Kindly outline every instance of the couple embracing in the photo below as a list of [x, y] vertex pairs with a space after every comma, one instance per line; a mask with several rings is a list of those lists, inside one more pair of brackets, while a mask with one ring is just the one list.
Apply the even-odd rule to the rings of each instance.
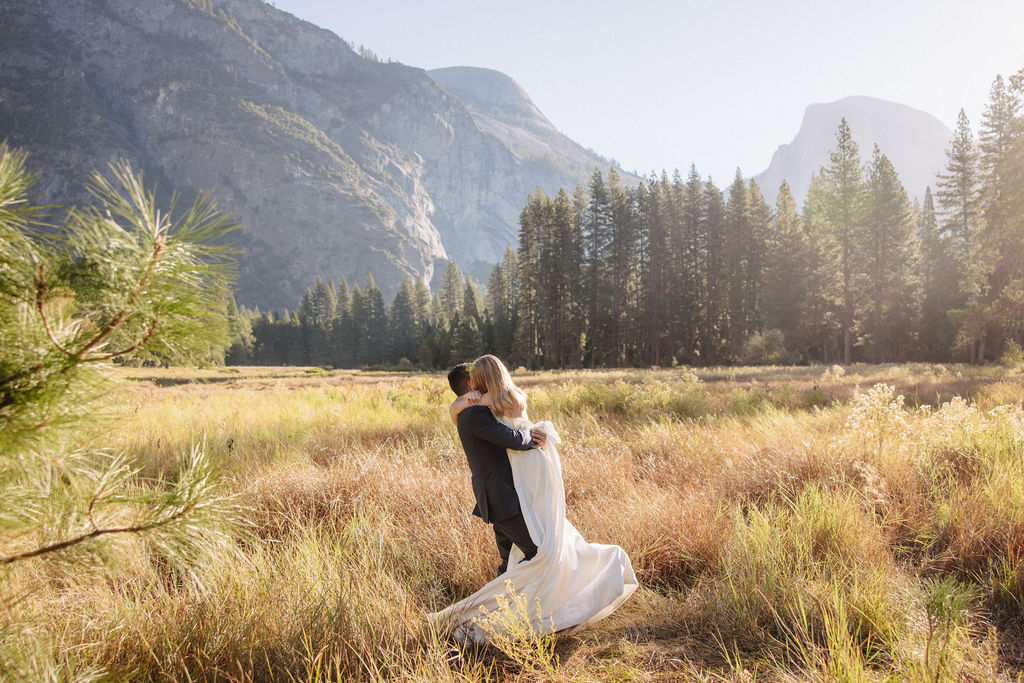
[[492, 525], [501, 561], [496, 578], [462, 601], [429, 616], [437, 624], [454, 626], [456, 638], [482, 642], [509, 629], [508, 617], [487, 619], [487, 613], [498, 614], [514, 594], [525, 608], [515, 619], [528, 620], [531, 632], [544, 633], [581, 628], [610, 615], [638, 586], [628, 555], [618, 546], [587, 543], [566, 517], [565, 498], [557, 446], [561, 441], [551, 422], [531, 423], [526, 414], [526, 394], [516, 387], [507, 369], [496, 356], [484, 355], [472, 364], [459, 365], [449, 373], [449, 382], [458, 399], [449, 407], [470, 467], [476, 506], [473, 513]]

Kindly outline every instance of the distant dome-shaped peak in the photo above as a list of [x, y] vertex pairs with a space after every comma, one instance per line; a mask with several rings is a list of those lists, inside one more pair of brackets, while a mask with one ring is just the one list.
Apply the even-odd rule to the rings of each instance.
[[873, 106], [897, 107], [910, 108], [906, 105], [876, 97], [864, 95], [851, 95], [833, 101], [813, 103], [808, 106], [837, 106], [861, 104], [867, 106]]
[[854, 95], [830, 102], [813, 103], [806, 107], [800, 129], [790, 143], [781, 145], [776, 150], [767, 169], [755, 177], [759, 185], [770, 195], [786, 180], [795, 199], [802, 203], [812, 176], [830, 163], [830, 154], [836, 144], [836, 134], [841, 121], [845, 119], [850, 129], [851, 137], [858, 147], [862, 163], [869, 163], [876, 145], [891, 161], [910, 197], [922, 198], [926, 187], [935, 183], [935, 174], [943, 170], [946, 162], [945, 148], [954, 133], [932, 114], [901, 103], [863, 95]]
[[891, 121], [895, 118], [906, 120], [927, 121], [930, 127], [946, 127], [933, 115], [924, 111], [905, 104], [866, 95], [855, 95], [845, 97], [835, 101], [814, 103], [807, 106], [805, 110], [805, 122], [815, 117], [828, 116], [834, 116], [837, 111], [840, 116]]
[[483, 111], [495, 108], [521, 110], [526, 110], [538, 116], [542, 116], [526, 92], [515, 80], [503, 73], [495, 70], [475, 67], [459, 66], [428, 70], [430, 77], [463, 103]]

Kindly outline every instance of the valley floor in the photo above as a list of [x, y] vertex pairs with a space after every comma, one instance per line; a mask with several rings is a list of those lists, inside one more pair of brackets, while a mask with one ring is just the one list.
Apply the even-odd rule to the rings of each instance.
[[531, 418], [553, 420], [559, 430], [569, 518], [589, 541], [620, 544], [631, 557], [642, 587], [613, 617], [578, 634], [492, 647], [464, 647], [426, 628], [423, 615], [471, 593], [492, 576], [497, 558], [489, 528], [473, 516], [468, 467], [446, 409], [453, 397], [443, 375], [395, 374], [301, 368], [119, 369], [117, 387], [104, 402], [106, 415], [80, 445], [125, 452], [139, 469], [139, 485], [157, 488], [172, 480], [184, 454], [199, 442], [218, 465], [221, 494], [233, 497], [239, 518], [228, 542], [208, 543], [185, 570], [172, 570], [145, 538], [126, 536], [92, 566], [71, 569], [52, 558], [24, 561], [4, 575], [0, 608], [0, 657], [8, 669], [60, 676], [193, 680], [736, 680], [1018, 680], [1024, 666], [1024, 371], [1004, 367], [912, 365], [516, 372], [516, 381], [528, 392]]

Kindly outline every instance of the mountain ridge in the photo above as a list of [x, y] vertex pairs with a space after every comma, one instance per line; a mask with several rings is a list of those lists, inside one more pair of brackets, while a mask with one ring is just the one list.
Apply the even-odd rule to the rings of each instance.
[[846, 117], [863, 162], [869, 161], [875, 144], [892, 162], [911, 198], [922, 198], [926, 186], [935, 184], [935, 174], [945, 168], [945, 151], [954, 133], [934, 115], [904, 104], [870, 96], [854, 95], [830, 102], [812, 103], [805, 108], [800, 127], [793, 140], [778, 147], [766, 169], [753, 177], [769, 198], [773, 197], [785, 179], [799, 205], [804, 200], [812, 175], [829, 162], [828, 155], [835, 146], [835, 135], [841, 120]]
[[523, 161], [538, 180], [538, 185], [552, 192], [557, 184], [549, 160], [556, 159], [563, 163], [554, 167], [555, 171], [585, 179], [598, 167], [603, 171], [614, 164], [624, 184], [635, 185], [642, 179], [618, 167], [613, 161], [587, 149], [559, 131], [535, 104], [526, 92], [513, 78], [499, 71], [480, 67], [458, 66], [427, 70], [428, 75], [463, 104], [483, 131], [501, 140]]
[[63, 204], [89, 201], [82, 183], [88, 173], [124, 156], [163, 188], [188, 195], [211, 189], [217, 202], [244, 223], [235, 238], [240, 249], [238, 302], [268, 308], [291, 307], [316, 275], [362, 282], [370, 271], [387, 296], [394, 292], [405, 275], [431, 278], [448, 257], [479, 277], [518, 239], [518, 216], [527, 197], [539, 184], [550, 192], [585, 180], [594, 167], [578, 173], [554, 151], [535, 159], [511, 149], [507, 140], [519, 134], [513, 125], [504, 138], [483, 130], [466, 106], [419, 68], [363, 58], [338, 36], [259, 0], [12, 0], [11, 20], [0, 26], [0, 128], [13, 145], [29, 149], [31, 168], [40, 172], [43, 199]]

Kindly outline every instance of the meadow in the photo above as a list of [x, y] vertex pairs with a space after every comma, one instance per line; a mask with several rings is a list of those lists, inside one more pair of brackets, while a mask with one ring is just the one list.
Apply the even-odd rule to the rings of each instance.
[[144, 538], [126, 535], [92, 565], [68, 572], [54, 556], [21, 562], [6, 575], [0, 607], [0, 655], [43, 677], [223, 681], [402, 680], [412, 681], [549, 680], [610, 681], [1021, 680], [1024, 660], [1024, 371], [1004, 368], [916, 364], [912, 365], [517, 372], [514, 378], [528, 392], [531, 418], [553, 420], [559, 430], [569, 518], [590, 541], [620, 544], [631, 557], [642, 587], [616, 614], [584, 632], [482, 646], [463, 646], [428, 628], [422, 616], [471, 593], [491, 577], [498, 560], [489, 528], [473, 516], [469, 472], [446, 408], [453, 397], [443, 376], [300, 368], [120, 369], [95, 426], [81, 444], [127, 453], [145, 487], [172, 480], [184, 454], [199, 442], [218, 464], [219, 489], [239, 512], [230, 540], [208, 546], [185, 571], [171, 570]]

